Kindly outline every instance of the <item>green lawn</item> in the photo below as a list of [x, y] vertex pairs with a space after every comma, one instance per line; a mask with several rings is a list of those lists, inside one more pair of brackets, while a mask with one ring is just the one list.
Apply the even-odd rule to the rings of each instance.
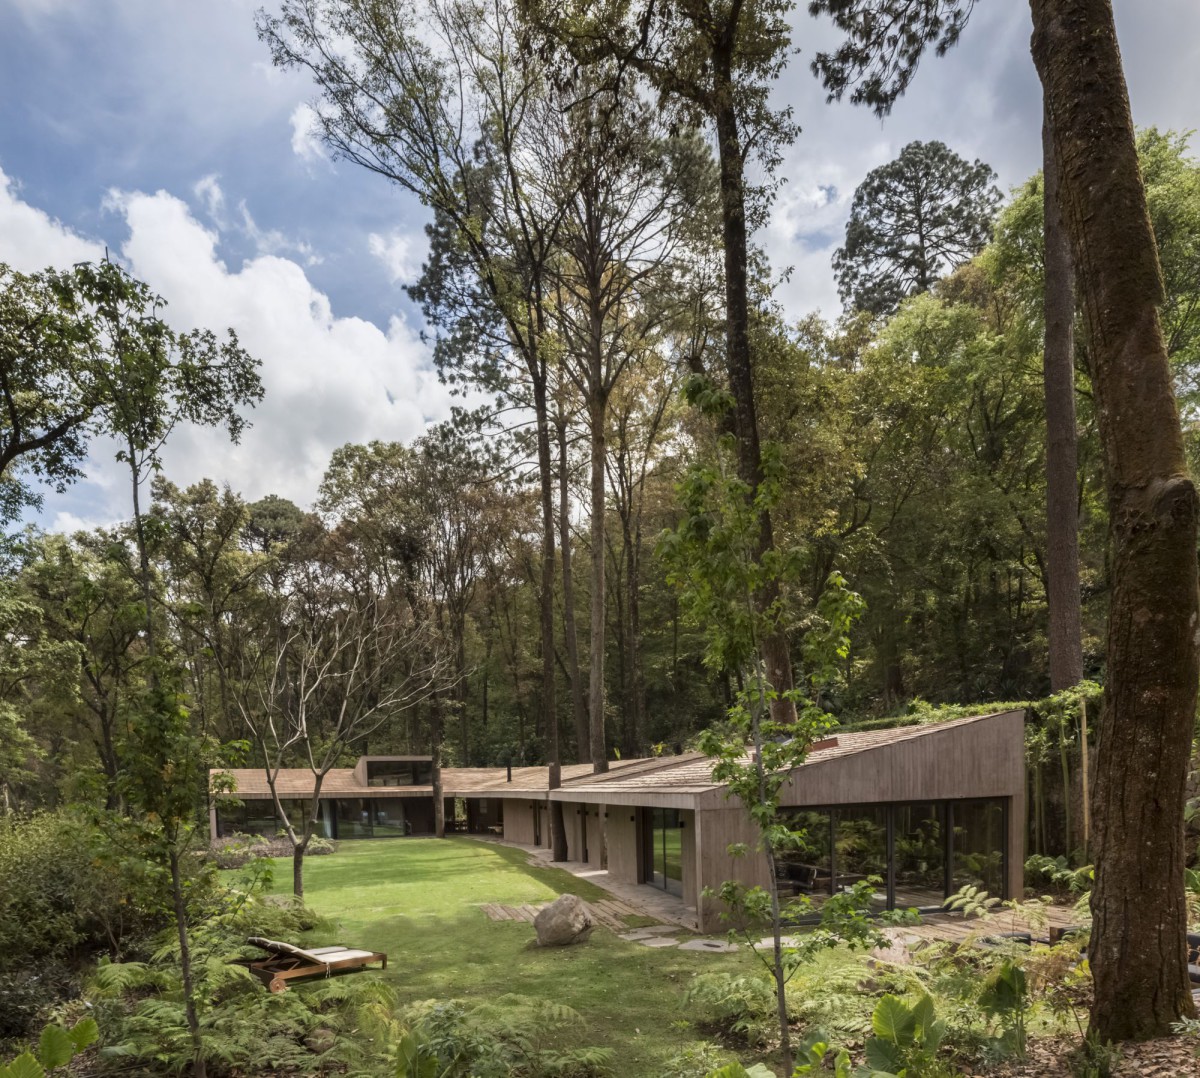
[[[388, 977], [404, 1001], [459, 998], [475, 1002], [511, 992], [568, 1004], [583, 1016], [583, 1028], [571, 1031], [570, 1044], [612, 1047], [617, 1053], [614, 1075], [658, 1076], [664, 1059], [701, 1036], [688, 1022], [682, 995], [691, 978], [699, 972], [749, 969], [754, 959], [742, 954], [698, 954], [671, 949], [653, 949], [622, 940], [599, 926], [586, 944], [545, 950], [531, 945], [535, 930], [526, 922], [491, 922], [478, 905], [487, 901], [510, 905], [546, 902], [567, 891], [586, 899], [605, 897], [598, 888], [561, 870], [530, 866], [521, 850], [456, 837], [440, 841], [432, 839], [362, 840], [342, 843], [337, 853], [305, 861], [306, 904], [335, 923], [336, 933], [314, 932], [310, 944], [339, 942], [385, 951], [389, 957]], [[278, 862], [274, 890], [285, 894], [290, 888], [290, 864]]]

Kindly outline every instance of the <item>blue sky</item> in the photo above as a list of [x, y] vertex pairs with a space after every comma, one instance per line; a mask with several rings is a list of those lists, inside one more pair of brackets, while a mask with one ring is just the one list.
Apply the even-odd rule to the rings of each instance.
[[[417, 274], [424, 252], [423, 215], [413, 199], [364, 171], [328, 161], [308, 135], [303, 113], [313, 91], [302, 75], [275, 71], [254, 31], [254, 0], [0, 0], [0, 258], [26, 270], [98, 255], [106, 244], [165, 297], [179, 325], [233, 326], [262, 362], [267, 397], [241, 447], [229, 447], [210, 432], [181, 431], [168, 449], [168, 473], [181, 483], [208, 475], [254, 497], [274, 492], [308, 502], [332, 449], [348, 440], [409, 439], [448, 411], [450, 398], [431, 372], [418, 316], [400, 288]], [[828, 107], [807, 66], [814, 48], [829, 42], [828, 31], [797, 13], [795, 41], [801, 50], [778, 85], [777, 98], [792, 105], [804, 130], [780, 171], [786, 179], [770, 224], [760, 236], [777, 268], [794, 268], [779, 294], [790, 316], [838, 309], [829, 257], [839, 241], [853, 189], [869, 169], [888, 160], [910, 139], [942, 139], [963, 156], [988, 160], [1007, 189], [1037, 168], [1041, 98], [1028, 56], [1028, 8], [1018, 0], [982, 0], [960, 47], [943, 60], [926, 60], [912, 90], [885, 124], [850, 106]], [[1116, 0], [1119, 27], [1136, 122], [1186, 130], [1200, 125], [1200, 6], [1193, 0]], [[48, 495], [43, 521], [54, 528], [119, 518], [126, 512], [124, 488], [104, 446], [97, 446], [85, 480], [66, 495]]]

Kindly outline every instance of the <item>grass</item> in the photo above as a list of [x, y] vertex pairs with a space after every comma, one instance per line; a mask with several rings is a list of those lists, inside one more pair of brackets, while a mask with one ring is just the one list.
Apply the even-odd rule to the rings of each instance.
[[[647, 948], [598, 927], [586, 944], [544, 950], [533, 945], [534, 930], [527, 922], [491, 922], [478, 906], [484, 902], [511, 905], [544, 903], [567, 891], [587, 900], [607, 897], [599, 888], [564, 871], [529, 864], [522, 850], [457, 837], [446, 839], [361, 840], [342, 844], [336, 854], [305, 861], [305, 903], [338, 926], [335, 939], [314, 933], [313, 944], [338, 942], [385, 951], [390, 961], [384, 976], [398, 989], [402, 1003], [430, 999], [482, 1002], [508, 992], [565, 1003], [582, 1015], [582, 1027], [570, 1031], [567, 1044], [611, 1047], [616, 1051], [615, 1076], [658, 1076], [672, 1055], [702, 1039], [682, 1006], [684, 991], [695, 974], [720, 971], [743, 972], [753, 968], [754, 959], [744, 954], [709, 954]], [[273, 889], [280, 894], [290, 891], [290, 864], [279, 861]]]

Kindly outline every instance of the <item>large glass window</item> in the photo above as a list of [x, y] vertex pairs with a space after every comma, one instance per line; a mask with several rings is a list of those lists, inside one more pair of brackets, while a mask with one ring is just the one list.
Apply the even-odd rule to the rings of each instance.
[[887, 884], [888, 866], [888, 805], [850, 809], [838, 809], [835, 814], [834, 839], [834, 889], [840, 891], [871, 878], [878, 877], [873, 896], [872, 907], [882, 909], [888, 906]]
[[784, 896], [810, 896], [817, 905], [830, 895], [832, 887], [832, 820], [828, 810], [791, 810], [786, 816], [787, 824], [796, 837], [797, 845], [783, 852], [777, 861], [780, 884]]
[[894, 903], [897, 908], [928, 908], [942, 905], [945, 895], [946, 846], [945, 805], [936, 803], [893, 805], [894, 851]]
[[952, 805], [953, 831], [953, 857], [952, 890], [956, 891], [966, 885], [978, 886], [996, 898], [1004, 895], [1004, 852], [1006, 839], [1004, 803], [996, 800], [956, 802]]
[[427, 786], [432, 784], [432, 761], [393, 761], [383, 760], [375, 761], [367, 760], [367, 786]]
[[680, 811], [673, 809], [654, 809], [647, 811], [649, 843], [647, 871], [647, 881], [675, 895], [682, 895], [682, 835]]
[[337, 835], [339, 839], [372, 837], [372, 825], [369, 800], [360, 798], [350, 798], [336, 800]]
[[778, 860], [781, 891], [784, 896], [810, 895], [818, 906], [825, 896], [842, 891], [866, 879], [877, 878], [871, 907], [937, 909], [953, 893], [969, 883], [1000, 899], [1006, 893], [1006, 804], [998, 799], [785, 809], [788, 826], [801, 837], [797, 846], [782, 852]]
[[409, 833], [410, 829], [406, 818], [403, 800], [397, 798], [376, 798], [371, 801], [372, 811], [373, 837], [399, 836]]

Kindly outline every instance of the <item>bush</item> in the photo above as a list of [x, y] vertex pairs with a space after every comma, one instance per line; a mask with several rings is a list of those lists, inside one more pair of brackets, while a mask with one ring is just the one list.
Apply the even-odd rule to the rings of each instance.
[[100, 952], [118, 958], [137, 951], [163, 920], [155, 902], [150, 871], [139, 858], [115, 856], [109, 841], [98, 828], [66, 811], [0, 820], [0, 994], [6, 1002], [0, 1009], [0, 1039], [26, 1035], [43, 1009], [77, 988], [76, 970]]
[[[270, 840], [261, 835], [237, 833], [230, 837], [216, 840], [212, 845], [209, 854], [211, 860], [219, 869], [233, 869], [242, 868], [255, 858], [291, 858], [295, 849], [285, 834]], [[336, 853], [337, 843], [319, 836], [312, 836], [306, 851], [306, 856], [321, 856]]]

